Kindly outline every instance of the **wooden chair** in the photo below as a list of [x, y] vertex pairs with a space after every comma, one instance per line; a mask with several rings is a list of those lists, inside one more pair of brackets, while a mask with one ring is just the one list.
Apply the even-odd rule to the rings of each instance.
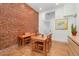
[[31, 39], [31, 37], [30, 33], [23, 33], [23, 34], [18, 36], [18, 42], [20, 46], [24, 46], [26, 44], [30, 43]]

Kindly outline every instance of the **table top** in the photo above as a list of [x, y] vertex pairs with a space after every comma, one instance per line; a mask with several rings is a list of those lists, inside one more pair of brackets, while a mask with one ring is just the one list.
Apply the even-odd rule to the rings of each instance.
[[23, 35], [19, 35], [20, 38], [23, 38], [28, 37], [34, 35], [34, 33], [24, 33]]
[[34, 40], [46, 40], [47, 38], [47, 36], [37, 35], [33, 36], [30, 37]]

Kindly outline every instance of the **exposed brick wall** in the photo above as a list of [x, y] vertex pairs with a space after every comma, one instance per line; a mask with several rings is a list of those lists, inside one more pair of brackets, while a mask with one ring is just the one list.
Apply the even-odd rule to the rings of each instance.
[[10, 46], [17, 43], [17, 37], [20, 33], [27, 32], [37, 32], [38, 30], [38, 13], [36, 12], [30, 7], [26, 4], [0, 4], [0, 49], [2, 49]]

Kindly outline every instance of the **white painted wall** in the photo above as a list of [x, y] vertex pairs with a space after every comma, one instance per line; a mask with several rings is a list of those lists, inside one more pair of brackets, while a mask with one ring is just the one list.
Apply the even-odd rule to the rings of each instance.
[[[78, 18], [79, 20], [79, 4], [74, 5], [76, 4], [66, 4], [63, 6], [59, 7], [55, 9], [55, 18], [52, 18], [51, 21], [51, 29], [53, 36], [52, 34], [52, 39], [63, 42], [67, 42], [67, 36], [71, 34], [71, 25], [74, 21], [75, 22], [73, 18], [69, 18], [68, 21], [68, 30], [55, 30], [55, 20], [57, 19], [61, 19], [65, 17], [63, 16], [71, 15], [77, 13], [78, 15], [77, 19], [77, 23], [75, 24], [79, 25], [78, 21], [79, 22]], [[44, 33], [44, 31], [48, 29], [45, 29], [45, 26], [43, 23], [43, 22], [45, 19], [45, 15], [47, 12], [51, 12], [50, 11], [46, 11], [46, 12], [39, 13], [39, 31], [40, 33]], [[78, 29], [79, 31], [79, 26]], [[76, 7], [75, 8], [75, 6], [76, 6]]]
[[[74, 14], [74, 4], [65, 4], [64, 6], [57, 8], [56, 7], [55, 14], [55, 21], [57, 19], [61, 19], [65, 17], [64, 16], [70, 15]], [[67, 36], [70, 35], [71, 31], [71, 24], [72, 24], [74, 19], [68, 19], [68, 30], [55, 30], [55, 27], [53, 30], [54, 33], [53, 34], [55, 38], [55, 40], [65, 42], [67, 42]], [[55, 22], [53, 19], [54, 25], [55, 23]]]
[[45, 18], [44, 13], [39, 13], [39, 32], [43, 34], [44, 32], [44, 23], [43, 22]]
[[75, 6], [77, 15], [77, 22], [76, 20], [77, 24], [77, 30], [79, 35], [79, 4], [76, 4], [76, 8]]

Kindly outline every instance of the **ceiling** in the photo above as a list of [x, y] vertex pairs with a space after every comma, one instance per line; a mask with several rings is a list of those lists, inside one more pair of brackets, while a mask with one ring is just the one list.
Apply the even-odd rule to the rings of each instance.
[[38, 12], [41, 12], [54, 9], [56, 7], [56, 3], [28, 3], [28, 5], [29, 5]]
[[32, 8], [38, 12], [42, 12], [55, 9], [56, 8], [60, 6], [64, 5], [64, 3], [27, 3], [28, 5], [32, 7]]

